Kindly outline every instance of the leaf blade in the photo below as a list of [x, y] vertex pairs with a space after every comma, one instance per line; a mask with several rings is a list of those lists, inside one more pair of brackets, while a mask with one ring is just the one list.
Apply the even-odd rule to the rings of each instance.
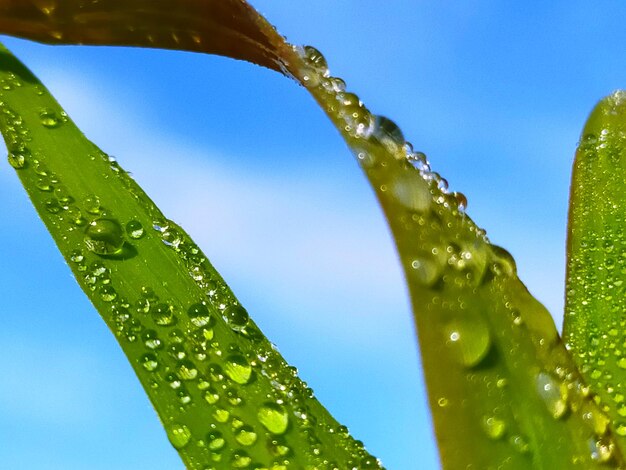
[[626, 97], [623, 91], [619, 91], [599, 102], [592, 112], [583, 130], [573, 169], [568, 226], [566, 297], [564, 324], [564, 338], [583, 374], [599, 395], [603, 408], [616, 424], [622, 445], [626, 444], [624, 419], [626, 408], [620, 398], [623, 390], [620, 386], [626, 378], [626, 359], [622, 359], [624, 296], [622, 286], [626, 280], [623, 264], [623, 254], [626, 249], [623, 233], [626, 198], [623, 180], [626, 169]]
[[220, 468], [242, 468], [256, 463], [263, 466], [282, 465], [286, 459], [304, 468], [319, 466], [324, 461], [336, 461], [338, 466], [380, 467], [380, 463], [363, 449], [321, 406], [312, 393], [263, 336], [210, 263], [180, 227], [166, 218], [123, 169], [85, 138], [43, 86], [5, 49], [0, 49], [0, 78], [5, 85], [0, 93], [0, 127], [10, 152], [9, 158], [35, 206], [81, 286], [116, 337], [167, 430], [168, 437], [189, 469], [214, 465]]

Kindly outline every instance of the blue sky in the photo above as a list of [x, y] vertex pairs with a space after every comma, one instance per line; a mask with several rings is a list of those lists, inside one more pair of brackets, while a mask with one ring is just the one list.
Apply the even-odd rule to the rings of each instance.
[[[203, 248], [264, 331], [315, 390], [321, 401], [391, 469], [438, 468], [406, 291], [388, 230], [371, 191], [340, 137], [303, 89], [277, 74], [249, 64], [212, 56], [124, 48], [52, 47], [6, 38], [5, 42], [50, 88], [87, 136], [127, 168], [169, 217], [181, 224]], [[384, 4], [351, 0], [288, 1], [251, 1], [293, 43], [314, 45], [326, 54], [332, 73], [343, 78], [372, 111], [395, 119], [414, 146], [428, 154], [433, 167], [469, 199], [468, 214], [487, 231], [491, 240], [514, 253], [522, 279], [561, 323], [562, 314], [567, 202], [572, 156], [585, 118], [597, 99], [626, 84], [625, 3], [570, 1], [475, 1], [457, 2], [391, 1]], [[0, 283], [3, 299], [0, 339], [0, 462], [9, 469], [174, 469], [182, 467], [114, 339], [77, 286], [35, 214], [9, 164], [0, 165]]]

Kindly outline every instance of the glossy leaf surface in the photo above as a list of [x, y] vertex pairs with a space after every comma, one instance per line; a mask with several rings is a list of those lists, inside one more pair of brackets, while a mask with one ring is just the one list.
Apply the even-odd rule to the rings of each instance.
[[619, 91], [601, 101], [592, 112], [582, 134], [574, 166], [571, 193], [569, 218], [566, 311], [564, 322], [564, 337], [582, 373], [602, 400], [601, 406], [616, 424], [615, 428], [622, 446], [626, 443], [626, 402], [624, 398], [626, 379], [626, 316], [626, 200], [626, 92]]
[[265, 338], [198, 247], [179, 226], [166, 218], [121, 166], [86, 139], [38, 80], [3, 47], [0, 51], [0, 128], [7, 144], [9, 163], [14, 167], [34, 205], [80, 285], [116, 337], [162, 421], [171, 442], [189, 469], [224, 468], [283, 468], [288, 464], [301, 468], [380, 468], [380, 464], [330, 416], [300, 379]]

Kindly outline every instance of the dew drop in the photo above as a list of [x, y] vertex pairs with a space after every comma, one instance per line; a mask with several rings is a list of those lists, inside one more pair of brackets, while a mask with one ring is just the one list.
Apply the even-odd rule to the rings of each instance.
[[130, 238], [134, 239], [138, 239], [142, 238], [145, 232], [143, 226], [139, 221], [135, 220], [130, 220], [126, 225], [126, 232]]
[[168, 427], [167, 432], [168, 437], [172, 445], [177, 449], [181, 449], [185, 447], [189, 442], [191, 438], [191, 433], [187, 426], [180, 424], [175, 424]]
[[124, 233], [119, 223], [113, 219], [100, 218], [95, 220], [88, 225], [85, 233], [85, 237], [84, 241], [88, 249], [94, 253], [100, 255], [110, 255], [120, 252], [124, 243]]
[[240, 305], [231, 305], [224, 310], [223, 315], [224, 320], [228, 323], [231, 328], [236, 331], [242, 331], [247, 325], [249, 320], [249, 316], [246, 310]]
[[145, 330], [142, 335], [142, 339], [144, 343], [147, 348], [155, 350], [160, 348], [163, 346], [161, 341], [158, 337], [156, 331], [152, 330]]
[[97, 215], [101, 213], [101, 204], [100, 200], [97, 196], [93, 195], [85, 198], [84, 201], [84, 208], [88, 213], [92, 214]]
[[495, 245], [490, 245], [491, 252], [491, 271], [497, 276], [515, 277], [517, 270], [515, 261], [512, 255], [505, 249]]
[[174, 308], [170, 305], [163, 303], [156, 305], [150, 309], [152, 318], [155, 323], [160, 326], [170, 326], [176, 323], [177, 319], [174, 313]]
[[206, 306], [202, 303], [197, 303], [190, 306], [187, 311], [189, 317], [192, 324], [197, 327], [203, 327], [209, 325], [211, 322], [212, 318]]
[[230, 379], [239, 384], [246, 384], [250, 381], [252, 369], [246, 358], [239, 354], [234, 354], [227, 357], [224, 370], [226, 374]]
[[589, 445], [590, 455], [592, 460], [601, 463], [608, 463], [613, 457], [615, 450], [615, 444], [609, 440], [605, 438], [599, 438], [595, 437], [590, 439], [588, 443]]
[[[371, 137], [376, 139], [390, 152], [394, 153], [403, 148], [405, 141], [403, 134], [399, 127], [391, 120], [383, 116], [374, 116], [374, 125], [372, 135]], [[404, 153], [403, 153], [401, 158], [405, 158]]]
[[104, 285], [100, 287], [99, 291], [101, 299], [105, 302], [111, 302], [117, 298], [117, 293], [115, 289], [111, 286], [109, 285]]
[[20, 151], [8, 152], [8, 161], [11, 166], [15, 169], [23, 169], [26, 165], [27, 157], [26, 153]]
[[303, 58], [307, 65], [321, 75], [326, 77], [329, 73], [327, 61], [320, 51], [315, 48], [311, 46], [303, 46]]
[[409, 174], [399, 175], [392, 180], [390, 184], [390, 194], [394, 197], [396, 201], [404, 207], [412, 211], [423, 213], [429, 210], [431, 206], [432, 196], [427, 186], [415, 180], [414, 174]]
[[215, 420], [221, 423], [226, 423], [228, 420], [230, 416], [230, 412], [226, 409], [218, 408], [213, 412], [213, 416]]
[[496, 417], [492, 416], [484, 416], [481, 423], [484, 431], [490, 439], [497, 440], [503, 437], [506, 431], [506, 423], [502, 420]]
[[183, 380], [195, 380], [198, 376], [198, 371], [194, 363], [188, 360], [181, 360], [177, 365], [177, 370], [179, 377]]
[[469, 312], [464, 312], [463, 316], [447, 323], [444, 329], [444, 333], [446, 340], [446, 345], [449, 347], [457, 361], [466, 367], [473, 367], [479, 364], [487, 355], [491, 347], [491, 336], [488, 327], [477, 314], [470, 316]]
[[214, 388], [210, 387], [210, 388], [206, 390], [204, 394], [204, 398], [208, 403], [212, 405], [218, 402], [220, 398], [219, 394], [217, 392]]
[[226, 442], [221, 432], [217, 431], [213, 431], [207, 434], [207, 446], [211, 451], [216, 452], [220, 452], [225, 446]]
[[148, 371], [151, 372], [155, 371], [158, 367], [159, 365], [158, 360], [156, 355], [152, 353], [146, 353], [140, 358], [140, 362], [143, 367]]
[[562, 418], [566, 414], [568, 407], [566, 400], [562, 393], [560, 383], [547, 373], [541, 371], [536, 377], [536, 390], [543, 401], [552, 417], [556, 419]]
[[235, 434], [235, 440], [240, 444], [246, 446], [250, 446], [254, 444], [257, 439], [257, 435], [254, 430], [251, 426], [245, 426], [245, 425], [239, 429]]
[[232, 468], [236, 469], [247, 468], [249, 467], [252, 461], [251, 457], [245, 452], [240, 450], [238, 450], [232, 453], [231, 464]]
[[282, 406], [276, 403], [266, 402], [259, 410], [257, 414], [260, 423], [271, 433], [279, 435], [285, 433], [288, 427], [289, 421], [288, 414]]
[[56, 128], [60, 126], [63, 122], [62, 118], [58, 116], [54, 110], [47, 108], [40, 110], [39, 116], [41, 124], [45, 127], [50, 128]]

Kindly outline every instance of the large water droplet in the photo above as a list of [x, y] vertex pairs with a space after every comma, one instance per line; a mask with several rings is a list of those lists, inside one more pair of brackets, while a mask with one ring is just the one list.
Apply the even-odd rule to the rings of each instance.
[[207, 434], [207, 446], [210, 450], [214, 452], [218, 452], [222, 450], [225, 446], [226, 442], [221, 432], [217, 431], [213, 431]]
[[88, 225], [85, 234], [84, 242], [89, 250], [99, 255], [110, 255], [120, 252], [124, 243], [124, 233], [119, 223], [113, 219], [100, 218], [95, 220]]
[[303, 46], [303, 58], [308, 67], [313, 69], [322, 76], [327, 77], [329, 73], [327, 61], [320, 51], [315, 48], [311, 46]]
[[191, 438], [191, 433], [187, 426], [180, 424], [173, 424], [167, 428], [167, 434], [169, 439], [173, 446], [177, 449], [181, 449], [185, 447], [189, 442]]
[[252, 369], [246, 358], [239, 354], [234, 354], [227, 357], [224, 369], [225, 373], [230, 379], [239, 384], [245, 384], [249, 382], [251, 377]]
[[170, 305], [163, 303], [156, 305], [150, 309], [152, 318], [157, 325], [162, 326], [170, 326], [176, 323], [177, 319], [174, 313], [174, 308]]
[[[396, 153], [404, 147], [405, 141], [403, 134], [399, 127], [391, 120], [383, 116], [375, 116], [374, 121], [374, 125], [371, 137], [376, 139], [382, 145], [391, 153]], [[401, 151], [402, 158], [405, 158], [405, 153]]]
[[249, 320], [249, 316], [246, 310], [240, 305], [233, 305], [226, 308], [223, 313], [223, 317], [225, 321], [229, 324], [232, 329], [236, 331], [244, 330]]
[[431, 206], [432, 196], [427, 186], [421, 181], [415, 180], [414, 174], [407, 174], [399, 175], [390, 182], [390, 194], [394, 197], [396, 201], [409, 210], [422, 213], [428, 211]]
[[288, 427], [289, 419], [287, 412], [282, 406], [276, 403], [267, 402], [258, 411], [257, 416], [261, 424], [270, 432], [277, 435], [285, 433]]
[[464, 366], [469, 367], [473, 367], [479, 364], [487, 355], [491, 347], [491, 336], [488, 327], [477, 313], [463, 312], [459, 317], [447, 323], [444, 329], [444, 333], [446, 340], [446, 344], [451, 350], [456, 360]]
[[26, 152], [20, 151], [12, 151], [8, 153], [8, 161], [11, 166], [15, 169], [21, 169], [26, 166], [27, 156]]
[[558, 419], [564, 416], [568, 409], [566, 398], [562, 390], [561, 384], [549, 374], [541, 371], [536, 377], [536, 390], [543, 401], [552, 417]]

